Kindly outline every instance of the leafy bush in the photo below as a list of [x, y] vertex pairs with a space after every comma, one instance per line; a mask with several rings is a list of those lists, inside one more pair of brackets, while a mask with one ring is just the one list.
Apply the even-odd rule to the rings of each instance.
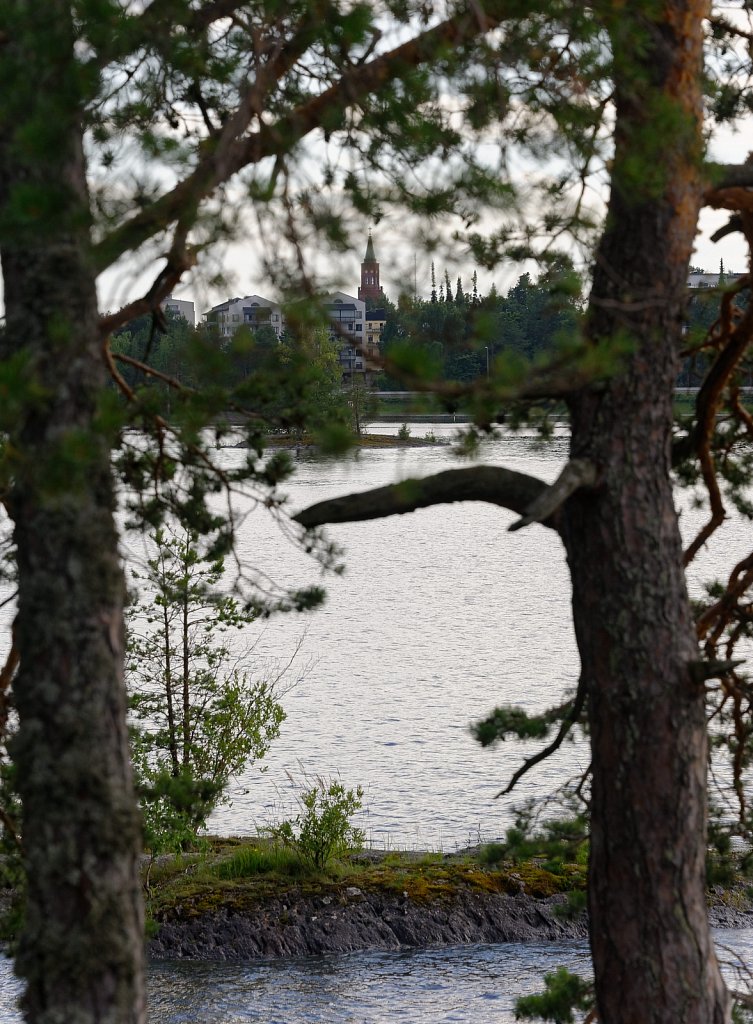
[[342, 783], [336, 780], [319, 777], [314, 786], [303, 791], [297, 798], [302, 811], [295, 817], [264, 830], [285, 847], [294, 851], [304, 863], [316, 870], [323, 870], [331, 860], [362, 848], [365, 838], [363, 831], [353, 826], [349, 819], [362, 807], [363, 789], [359, 786], [355, 789], [346, 789]]
[[508, 854], [507, 848], [504, 844], [497, 842], [490, 842], [481, 847], [478, 855], [480, 863], [488, 865], [493, 865], [498, 864], [506, 858]]

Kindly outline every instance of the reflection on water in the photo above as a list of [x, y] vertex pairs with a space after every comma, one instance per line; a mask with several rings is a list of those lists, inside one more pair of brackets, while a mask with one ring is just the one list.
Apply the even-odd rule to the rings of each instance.
[[[514, 1001], [518, 996], [540, 990], [542, 974], [561, 965], [585, 976], [591, 971], [586, 943], [468, 945], [421, 951], [368, 953], [227, 965], [187, 962], [151, 964], [149, 975], [151, 1024], [240, 1024], [247, 1021], [262, 1024], [392, 1024], [396, 1021], [446, 1024], [512, 1024]], [[21, 1016], [13, 1006], [19, 989], [7, 960], [0, 960], [0, 1024], [21, 1024]], [[749, 963], [753, 952], [753, 930], [717, 930], [717, 943]]]

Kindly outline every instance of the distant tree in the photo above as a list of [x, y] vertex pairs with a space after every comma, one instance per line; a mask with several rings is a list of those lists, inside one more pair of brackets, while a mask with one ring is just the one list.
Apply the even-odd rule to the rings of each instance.
[[243, 611], [234, 598], [219, 590], [224, 568], [223, 559], [201, 555], [197, 534], [171, 535], [161, 528], [152, 536], [156, 551], [143, 574], [135, 574], [139, 586], [147, 590], [129, 610], [127, 682], [134, 725], [132, 737], [133, 762], [143, 815], [146, 847], [153, 853], [182, 848], [195, 840], [207, 817], [225, 795], [230, 779], [264, 757], [285, 716], [272, 681], [252, 677], [243, 659], [230, 650], [222, 635], [247, 626], [255, 617]]

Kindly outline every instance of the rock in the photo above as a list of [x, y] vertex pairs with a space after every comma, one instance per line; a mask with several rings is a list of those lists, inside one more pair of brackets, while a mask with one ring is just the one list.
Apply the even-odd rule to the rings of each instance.
[[556, 940], [585, 937], [588, 931], [584, 914], [572, 921], [558, 917], [555, 908], [565, 900], [560, 896], [539, 900], [524, 896], [458, 890], [452, 896], [421, 903], [392, 894], [364, 892], [353, 887], [361, 898], [351, 898], [346, 889], [343, 902], [321, 906], [322, 899], [300, 897], [293, 908], [291, 898], [286, 898], [290, 909], [277, 899], [262, 907], [235, 913], [225, 908], [195, 917], [173, 915], [160, 923], [158, 933], [150, 945], [150, 954], [154, 959], [246, 960], [271, 957], [350, 952], [365, 949], [393, 949], [473, 943]]

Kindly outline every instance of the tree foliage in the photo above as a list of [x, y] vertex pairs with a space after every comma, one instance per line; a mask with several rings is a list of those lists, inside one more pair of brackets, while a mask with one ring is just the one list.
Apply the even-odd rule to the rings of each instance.
[[543, 276], [538, 282], [532, 282], [530, 274], [523, 274], [505, 297], [493, 291], [487, 296], [476, 294], [469, 297], [457, 289], [453, 301], [412, 300], [390, 310], [383, 338], [384, 355], [389, 369], [383, 385], [389, 389], [405, 366], [431, 379], [468, 384], [486, 375], [488, 369], [507, 375], [513, 362], [526, 367], [533, 361], [549, 359], [559, 350], [578, 341], [581, 298], [580, 282], [569, 267], [559, 274]]

